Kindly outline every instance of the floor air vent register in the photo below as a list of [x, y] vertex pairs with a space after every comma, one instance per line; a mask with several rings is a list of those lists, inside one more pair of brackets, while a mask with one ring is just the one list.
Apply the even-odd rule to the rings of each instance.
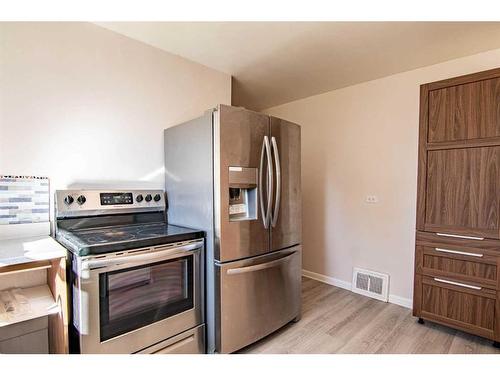
[[352, 291], [359, 294], [363, 295], [386, 302], [388, 302], [389, 275], [372, 271], [362, 269], [358, 268], [354, 268], [353, 272]]

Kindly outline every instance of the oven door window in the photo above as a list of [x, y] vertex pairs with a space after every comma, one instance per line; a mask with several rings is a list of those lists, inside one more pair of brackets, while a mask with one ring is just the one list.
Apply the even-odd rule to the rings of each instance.
[[193, 295], [193, 256], [187, 256], [181, 258], [105, 273], [99, 274], [100, 314], [100, 332], [101, 342], [117, 336], [148, 325], [188, 310], [194, 308]]

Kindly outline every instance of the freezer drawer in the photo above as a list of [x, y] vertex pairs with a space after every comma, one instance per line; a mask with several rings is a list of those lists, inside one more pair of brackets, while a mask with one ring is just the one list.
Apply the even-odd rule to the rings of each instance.
[[139, 352], [139, 354], [201, 354], [205, 353], [204, 337], [205, 333], [203, 324], [197, 327], [177, 335], [169, 339], [165, 340]]
[[230, 353], [242, 348], [260, 339], [276, 330], [290, 321], [300, 316], [301, 306], [301, 246], [296, 246], [291, 248], [244, 260], [222, 264], [216, 264], [216, 276], [220, 283], [216, 315], [217, 329], [216, 345], [218, 353]]

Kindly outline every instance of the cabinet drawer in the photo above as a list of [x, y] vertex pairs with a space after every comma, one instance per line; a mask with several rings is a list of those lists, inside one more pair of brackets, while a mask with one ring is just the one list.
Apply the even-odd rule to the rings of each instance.
[[465, 283], [449, 278], [436, 278], [418, 275], [416, 281], [421, 283], [420, 288], [420, 316], [426, 318], [475, 334], [492, 339], [495, 337], [495, 309], [497, 292], [491, 289], [487, 289], [470, 283]]
[[424, 275], [449, 277], [463, 281], [468, 281], [495, 289], [498, 289], [498, 257], [487, 254], [479, 249], [464, 249], [457, 246], [441, 245], [437, 246], [416, 246], [417, 272]]

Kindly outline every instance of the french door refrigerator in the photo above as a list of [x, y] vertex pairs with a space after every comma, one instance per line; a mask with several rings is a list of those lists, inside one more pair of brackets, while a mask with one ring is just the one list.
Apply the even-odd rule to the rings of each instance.
[[168, 200], [168, 223], [202, 229], [206, 232], [206, 291], [207, 352], [230, 353], [238, 350], [266, 336], [292, 320], [299, 320], [301, 311], [301, 206], [300, 127], [288, 121], [237, 107], [220, 105], [201, 117], [167, 129], [164, 133], [166, 189]]

